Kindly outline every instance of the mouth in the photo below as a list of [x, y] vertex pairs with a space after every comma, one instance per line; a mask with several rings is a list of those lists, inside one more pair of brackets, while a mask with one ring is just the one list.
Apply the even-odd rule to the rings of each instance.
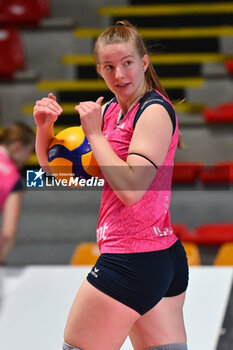
[[130, 83], [123, 83], [121, 84], [116, 84], [116, 87], [120, 89], [122, 89], [129, 86]]

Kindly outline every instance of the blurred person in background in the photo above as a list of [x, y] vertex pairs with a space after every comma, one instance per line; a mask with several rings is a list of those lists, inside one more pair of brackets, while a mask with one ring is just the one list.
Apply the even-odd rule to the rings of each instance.
[[0, 211], [2, 218], [0, 229], [0, 265], [4, 265], [9, 254], [15, 242], [20, 213], [21, 211], [21, 206], [23, 191], [23, 183], [20, 172], [23, 167], [29, 158], [34, 149], [35, 137], [33, 132], [30, 127], [20, 122], [14, 122], [6, 127], [0, 135]]

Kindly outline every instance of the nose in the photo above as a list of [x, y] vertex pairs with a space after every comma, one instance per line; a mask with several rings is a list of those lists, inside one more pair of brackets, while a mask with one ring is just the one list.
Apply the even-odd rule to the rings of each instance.
[[122, 79], [124, 76], [122, 68], [118, 66], [117, 68], [116, 66], [115, 73], [115, 79], [118, 80]]

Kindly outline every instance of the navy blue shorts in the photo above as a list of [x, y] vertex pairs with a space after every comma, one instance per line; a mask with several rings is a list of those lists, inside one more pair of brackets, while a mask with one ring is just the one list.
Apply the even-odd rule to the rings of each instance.
[[179, 239], [170, 248], [162, 250], [150, 252], [122, 254], [109, 253], [101, 254], [95, 265], [90, 272], [87, 277], [88, 282], [101, 291], [122, 303], [135, 310], [142, 315], [150, 310], [164, 297], [169, 297], [179, 295], [187, 289], [188, 281], [188, 265], [185, 251]]

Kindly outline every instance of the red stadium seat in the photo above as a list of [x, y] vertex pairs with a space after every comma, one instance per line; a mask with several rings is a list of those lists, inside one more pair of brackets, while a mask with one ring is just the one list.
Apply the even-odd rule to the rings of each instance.
[[42, 18], [49, 15], [50, 11], [48, 0], [0, 0], [0, 24], [6, 26], [10, 25], [17, 26], [37, 26]]
[[172, 224], [173, 231], [181, 241], [186, 242], [190, 242], [195, 243], [199, 245], [218, 245], [227, 242], [233, 241], [233, 223], [212, 223], [210, 224], [206, 224], [198, 226], [194, 230], [189, 230], [185, 225], [181, 224]]
[[173, 223], [172, 226], [173, 231], [176, 236], [183, 242], [194, 242], [195, 244], [196, 240], [195, 231], [190, 229], [185, 225], [181, 223]]
[[228, 167], [229, 175], [229, 180], [232, 185], [233, 183], [233, 161], [224, 161], [220, 162], [215, 165], [220, 166]]
[[229, 161], [224, 161], [226, 162], [221, 162], [217, 163], [213, 166], [209, 167], [203, 167], [200, 173], [200, 180], [206, 185], [211, 185], [228, 184], [232, 184], [233, 182], [233, 162]]
[[225, 66], [229, 74], [233, 74], [233, 58], [231, 59], [227, 59], [225, 63]]
[[24, 59], [23, 50], [19, 33], [16, 29], [0, 29], [0, 53], [1, 51], [0, 58], [0, 79], [12, 79], [15, 71], [24, 67]]
[[189, 231], [187, 227], [187, 226], [181, 223], [174, 223], [173, 222], [172, 227], [174, 233], [180, 240], [185, 241], [185, 238], [188, 237], [189, 237]]
[[203, 111], [203, 115], [206, 122], [211, 123], [228, 123], [233, 122], [233, 103], [225, 103], [227, 104], [222, 104], [214, 108], [205, 108]]
[[205, 245], [216, 245], [221, 244], [227, 242], [233, 241], [233, 223], [213, 223], [211, 224], [206, 224], [198, 226], [194, 231], [195, 243]]
[[173, 177], [173, 184], [191, 184], [195, 183], [203, 166], [203, 163], [199, 162], [177, 162], [174, 164]]

